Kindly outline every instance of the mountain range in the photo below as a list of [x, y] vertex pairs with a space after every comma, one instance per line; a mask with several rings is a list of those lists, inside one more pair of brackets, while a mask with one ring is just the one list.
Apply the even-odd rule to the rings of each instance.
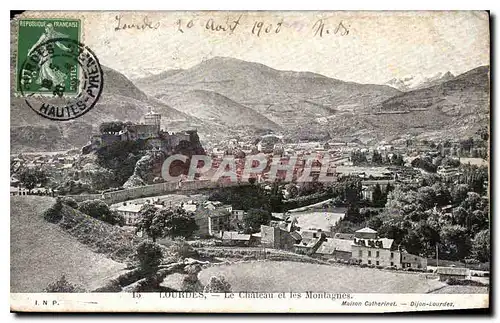
[[403, 77], [404, 78], [394, 78], [384, 84], [392, 87], [404, 92], [434, 86], [453, 79], [455, 77], [450, 71], [443, 73], [439, 72], [431, 76], [420, 75]]
[[[162, 127], [170, 132], [196, 128], [201, 139], [217, 140], [230, 136], [270, 132], [278, 132], [294, 140], [309, 140], [327, 138], [336, 138], [345, 140], [360, 139], [365, 142], [373, 140], [401, 138], [410, 134], [418, 136], [464, 136], [489, 123], [489, 66], [480, 67], [448, 80], [443, 76], [438, 84], [404, 92], [387, 85], [365, 84], [344, 81], [309, 72], [280, 71], [261, 64], [224, 57], [215, 57], [187, 69], [169, 70], [132, 81], [118, 71], [103, 66], [105, 84], [101, 98], [90, 112], [75, 120], [63, 122], [56, 122], [42, 118], [26, 106], [23, 99], [11, 95], [11, 148], [13, 152], [59, 150], [83, 146], [102, 121], [120, 120], [137, 122], [151, 108], [162, 114]], [[11, 67], [16, 65], [12, 58]]]

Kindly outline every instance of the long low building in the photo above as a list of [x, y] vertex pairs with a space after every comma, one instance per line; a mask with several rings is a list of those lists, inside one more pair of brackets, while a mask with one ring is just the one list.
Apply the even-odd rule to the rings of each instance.
[[345, 260], [351, 259], [357, 263], [362, 264], [386, 267], [423, 269], [427, 269], [427, 258], [411, 254], [399, 249], [392, 239], [378, 237], [378, 232], [370, 228], [366, 227], [355, 232], [354, 236], [346, 234], [335, 234], [333, 238], [326, 239], [316, 252], [317, 255], [330, 258]]

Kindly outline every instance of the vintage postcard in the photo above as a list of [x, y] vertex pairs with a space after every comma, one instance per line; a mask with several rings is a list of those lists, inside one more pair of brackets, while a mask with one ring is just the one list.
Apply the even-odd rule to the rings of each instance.
[[371, 313], [488, 309], [490, 305], [490, 19], [488, 11], [302, 11], [132, 11], [114, 12], [26, 11], [11, 18], [10, 191], [10, 304], [13, 312], [82, 312]]

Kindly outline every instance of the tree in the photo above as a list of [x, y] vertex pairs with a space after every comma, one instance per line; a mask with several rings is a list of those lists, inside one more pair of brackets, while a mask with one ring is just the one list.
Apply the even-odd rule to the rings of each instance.
[[158, 209], [151, 205], [145, 204], [141, 209], [139, 213], [141, 218], [137, 226], [136, 231], [144, 231], [155, 243], [157, 239], [167, 236], [173, 237], [184, 237], [186, 238], [192, 235], [198, 228], [198, 227], [193, 217], [187, 214], [185, 210], [181, 208], [168, 208]]
[[118, 214], [117, 212], [110, 210], [108, 205], [104, 201], [97, 199], [93, 200], [88, 200], [84, 201], [79, 204], [78, 209], [82, 212], [94, 218], [108, 223], [112, 225], [118, 224], [119, 225], [124, 225], [125, 221], [123, 217]]
[[425, 186], [420, 188], [419, 188], [417, 192], [417, 202], [421, 205], [422, 205], [423, 209], [426, 210], [435, 206], [436, 202], [436, 193], [432, 187]]
[[385, 204], [386, 200], [382, 192], [380, 185], [377, 183], [374, 188], [372, 195], [373, 200], [373, 204], [376, 206], [382, 206]]
[[472, 253], [475, 259], [481, 262], [486, 262], [490, 261], [491, 254], [490, 247], [490, 229], [485, 229], [476, 234], [472, 242]]
[[411, 163], [412, 167], [419, 168], [424, 170], [428, 172], [435, 173], [437, 169], [436, 165], [434, 165], [428, 157], [420, 158], [416, 157]]
[[151, 274], [157, 271], [158, 267], [161, 263], [163, 257], [163, 253], [161, 247], [157, 244], [153, 242], [147, 241], [142, 241], [138, 246], [136, 250], [136, 256], [139, 262], [139, 267], [143, 273]]
[[113, 121], [109, 122], [105, 122], [100, 124], [99, 129], [100, 133], [116, 133], [122, 130], [125, 124], [123, 122], [119, 121]]
[[61, 198], [62, 203], [63, 203], [75, 209], [78, 209], [78, 204], [75, 199], [74, 199], [70, 197], [65, 196]]
[[289, 198], [294, 198], [298, 196], [299, 191], [296, 185], [297, 184], [291, 183], [287, 185], [286, 186], [286, 190], [289, 196]]
[[34, 168], [23, 168], [19, 174], [19, 181], [27, 188], [29, 192], [38, 185], [45, 185], [48, 180], [48, 177], [46, 172], [40, 169]]
[[374, 216], [367, 221], [367, 226], [373, 229], [378, 231], [379, 229], [383, 224], [383, 222], [378, 215], [376, 216]]
[[244, 215], [243, 220], [244, 226], [247, 231], [252, 233], [260, 231], [260, 225], [269, 225], [271, 218], [271, 212], [261, 209], [251, 209]]
[[204, 287], [202, 285], [198, 278], [198, 274], [202, 269], [200, 265], [199, 264], [196, 264], [192, 265], [186, 266], [184, 270], [187, 274], [184, 278], [182, 284], [181, 290], [185, 292], [203, 292]]
[[83, 288], [77, 285], [71, 283], [67, 280], [65, 275], [62, 275], [60, 279], [55, 282], [48, 285], [44, 290], [44, 292], [49, 293], [71, 293], [84, 292]]
[[355, 223], [359, 223], [363, 221], [364, 220], [361, 216], [361, 213], [359, 207], [355, 206], [349, 206], [346, 211], [346, 214], [344, 218], [343, 219], [350, 222]]
[[193, 216], [189, 215], [184, 209], [180, 208], [176, 208], [174, 209], [161, 209], [157, 211], [161, 217], [165, 217], [166, 221], [165, 228], [165, 235], [172, 237], [182, 237], [187, 238], [191, 236], [198, 228]]
[[355, 165], [359, 165], [367, 163], [367, 159], [364, 153], [363, 153], [359, 151], [353, 151], [350, 158], [354, 166]]
[[452, 203], [455, 204], [459, 204], [463, 202], [467, 197], [467, 195], [470, 190], [468, 185], [466, 184], [459, 184], [457, 185], [453, 185], [451, 189], [451, 193]]
[[460, 161], [457, 159], [455, 159], [447, 157], [445, 158], [444, 158], [441, 164], [441, 165], [445, 167], [456, 168], [460, 166]]
[[389, 218], [383, 219], [383, 223], [379, 228], [378, 232], [381, 236], [389, 238], [394, 239], [398, 245], [408, 233], [409, 229], [411, 229], [411, 222], [404, 220], [399, 217], [391, 217]]
[[440, 255], [443, 255], [443, 258], [451, 260], [461, 260], [468, 256], [471, 248], [471, 241], [466, 229], [462, 226], [458, 225], [447, 225], [442, 228], [440, 235], [440, 242], [439, 246], [440, 251]]
[[474, 141], [472, 137], [469, 137], [469, 138], [465, 140], [461, 140], [460, 142], [460, 146], [462, 150], [468, 153], [470, 153], [471, 150], [474, 146]]
[[209, 282], [204, 288], [204, 293], [227, 293], [231, 292], [231, 287], [230, 283], [226, 280], [224, 276], [220, 275], [218, 276], [213, 276], [211, 277]]
[[382, 155], [376, 151], [373, 151], [372, 159], [372, 163], [375, 164], [379, 165], [382, 164], [383, 160], [382, 159]]

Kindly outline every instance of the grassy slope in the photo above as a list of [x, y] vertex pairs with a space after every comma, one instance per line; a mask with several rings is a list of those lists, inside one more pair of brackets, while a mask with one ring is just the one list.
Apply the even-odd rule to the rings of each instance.
[[292, 262], [266, 261], [268, 262], [251, 262], [207, 268], [200, 273], [200, 279], [202, 283], [206, 284], [212, 275], [223, 274], [230, 283], [233, 291], [278, 292], [284, 292], [288, 291], [303, 292], [309, 291], [316, 292], [336, 292], [359, 293], [424, 293], [444, 285], [436, 280], [426, 280], [424, 276], [420, 274], [391, 272], [376, 269], [362, 268], [351, 266], [332, 266]]
[[[108, 245], [102, 242], [106, 239], [112, 242], [121, 239], [118, 233], [119, 228], [114, 228], [108, 225], [102, 225], [89, 217], [68, 207], [63, 208], [64, 218], [57, 224], [52, 224], [43, 219], [43, 212], [54, 203], [54, 199], [46, 197], [26, 196], [28, 197], [11, 197], [11, 292], [41, 292], [48, 284], [57, 280], [64, 273], [70, 282], [78, 284], [88, 290], [98, 287], [108, 278], [114, 275], [126, 266], [108, 258], [103, 254], [99, 254], [93, 251], [105, 252]], [[119, 256], [124, 257], [128, 248]], [[119, 259], [118, 255], [112, 255], [114, 259]], [[125, 240], [119, 243], [124, 244]]]

